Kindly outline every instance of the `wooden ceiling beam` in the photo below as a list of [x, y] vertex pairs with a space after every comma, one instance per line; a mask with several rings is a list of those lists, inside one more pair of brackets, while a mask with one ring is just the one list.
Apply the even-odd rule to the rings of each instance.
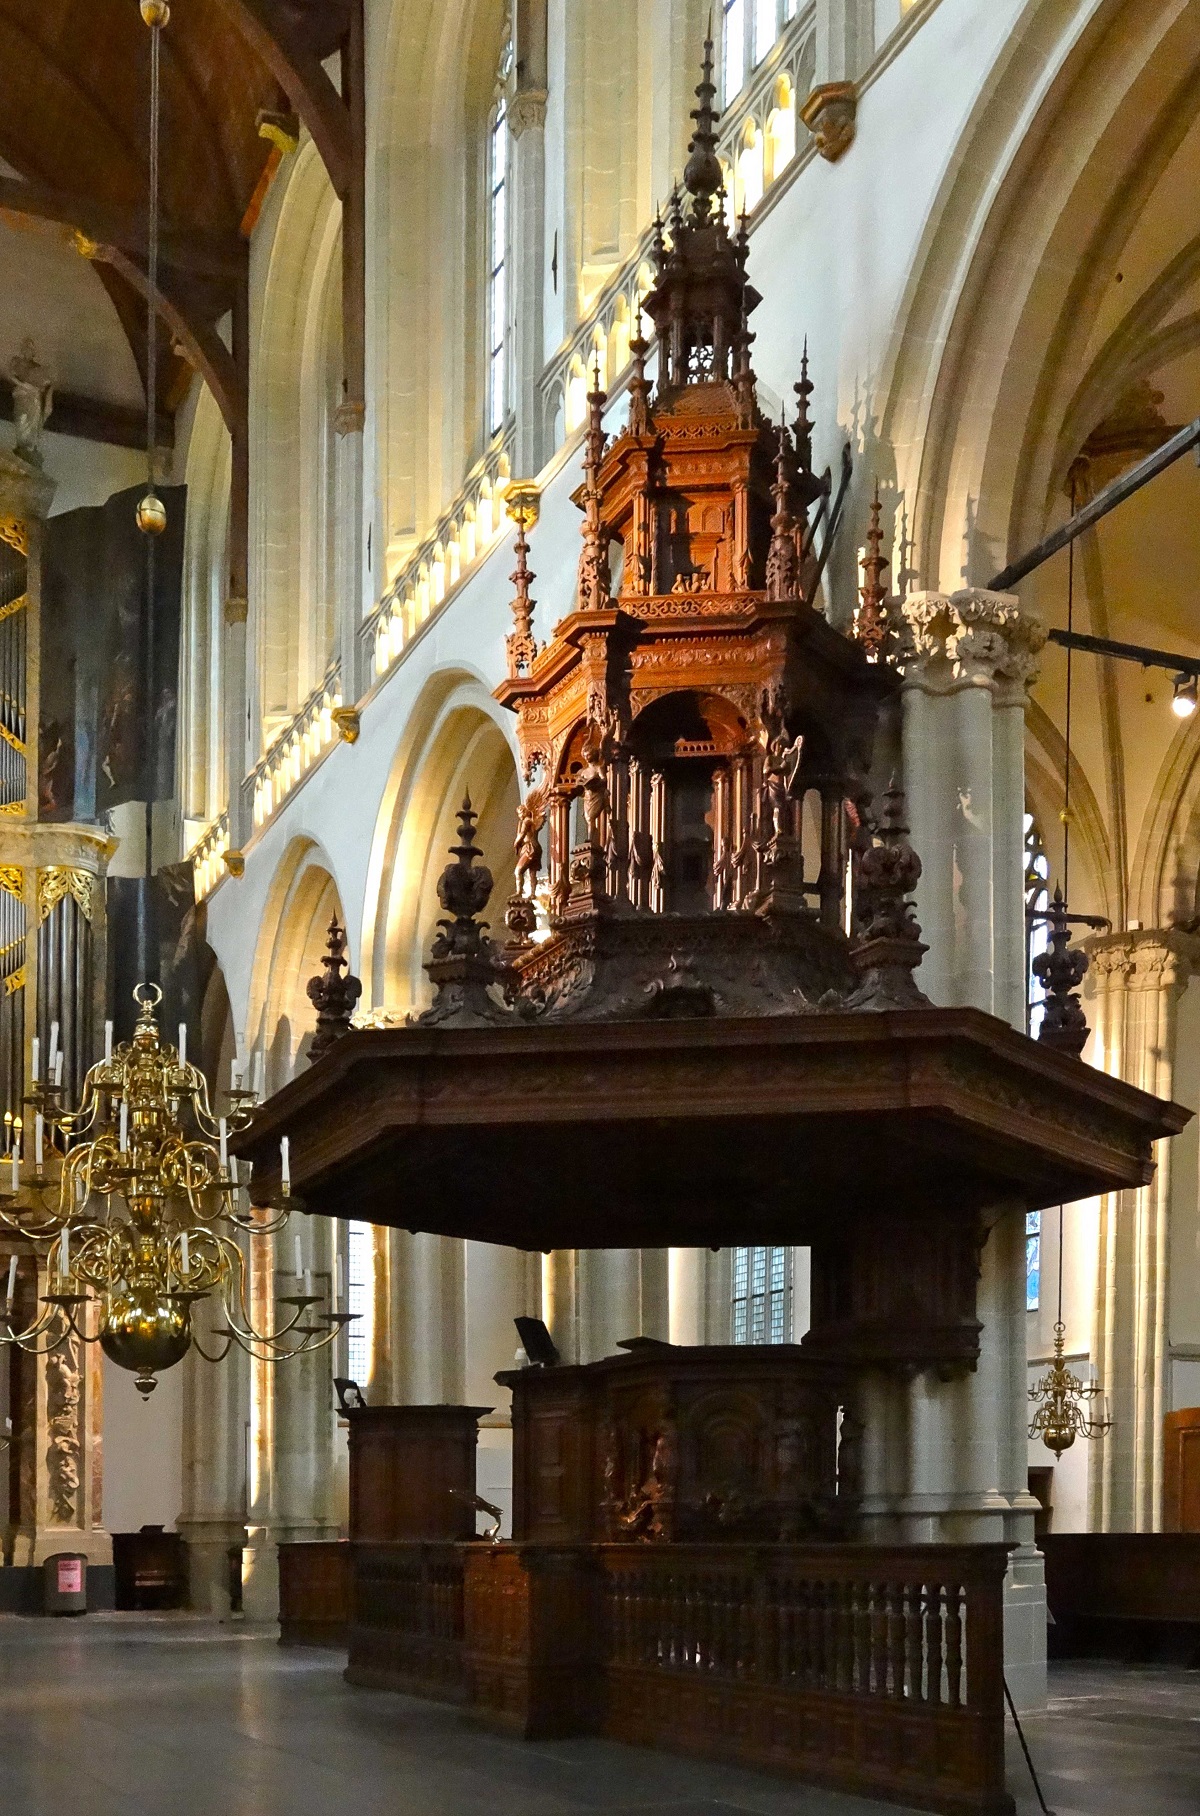
[[[60, 224], [76, 230], [91, 241], [112, 246], [136, 257], [145, 253], [148, 225], [146, 209], [110, 203], [95, 197], [69, 193], [44, 184], [0, 175], [0, 211]], [[210, 276], [239, 279], [247, 268], [248, 246], [238, 235], [221, 235], [205, 230], [165, 224], [160, 228], [161, 255], [165, 261], [180, 270], [200, 272]]]
[[[145, 445], [145, 413], [142, 409], [56, 388], [53, 397], [52, 408], [45, 425], [48, 433], [133, 449], [143, 449]], [[170, 450], [174, 447], [175, 427], [173, 418], [161, 410], [158, 417], [157, 442], [161, 449]], [[12, 421], [12, 389], [8, 380], [0, 377], [0, 419]]]
[[[246, 417], [247, 399], [233, 358], [212, 323], [198, 316], [175, 290], [168, 274], [161, 274], [155, 306], [190, 361], [209, 387], [231, 434], [239, 433]], [[95, 252], [96, 259], [111, 266], [146, 300], [150, 299], [149, 281], [144, 265], [119, 248], [99, 245]]]
[[352, 178], [353, 150], [350, 110], [315, 51], [304, 41], [277, 0], [217, 0], [226, 14], [238, 27], [251, 47], [271, 72], [315, 142], [336, 193], [344, 200]]
[[[363, 0], [217, 0], [280, 85], [317, 146], [332, 185], [343, 204], [343, 398], [338, 419], [339, 432], [361, 430], [365, 416], [365, 84]], [[335, 87], [321, 60], [340, 47], [342, 56], [342, 90]]]

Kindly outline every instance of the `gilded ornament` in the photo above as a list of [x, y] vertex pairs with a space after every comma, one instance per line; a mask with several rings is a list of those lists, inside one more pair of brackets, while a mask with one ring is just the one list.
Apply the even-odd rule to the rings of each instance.
[[28, 556], [29, 549], [27, 524], [24, 520], [9, 516], [0, 515], [0, 540], [17, 550], [22, 556]]
[[52, 866], [40, 871], [38, 877], [38, 926], [43, 923], [60, 901], [70, 894], [89, 923], [93, 920], [95, 879], [90, 872], [65, 866]]
[[0, 889], [21, 901], [24, 896], [24, 872], [19, 866], [4, 865], [0, 867]]

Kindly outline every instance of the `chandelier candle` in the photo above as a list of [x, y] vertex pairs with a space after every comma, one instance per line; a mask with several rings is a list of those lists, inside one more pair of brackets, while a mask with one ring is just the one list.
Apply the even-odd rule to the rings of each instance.
[[178, 1027], [178, 1049], [179, 1063], [181, 1068], [187, 1064], [187, 1028], [186, 1023], [181, 1022]]
[[105, 1021], [105, 1038], [104, 1059], [106, 1063], [111, 1062], [113, 1050], [113, 1023], [110, 1019]]
[[228, 1137], [227, 1118], [221, 1117], [219, 1121], [219, 1157], [222, 1174], [228, 1174], [228, 1150], [227, 1141]]
[[31, 1044], [31, 1074], [32, 1080], [35, 1084], [39, 1081], [40, 1069], [40, 1040], [35, 1035]]
[[44, 1149], [44, 1117], [39, 1111], [35, 1118], [35, 1160], [36, 1170], [40, 1173], [43, 1167]]
[[281, 1140], [280, 1146], [281, 1164], [281, 1176], [282, 1190], [285, 1195], [290, 1192], [290, 1138], [285, 1136]]
[[11, 1311], [14, 1301], [16, 1280], [18, 1264], [18, 1256], [14, 1253], [10, 1259], [6, 1302], [7, 1306]]
[[120, 1103], [119, 1122], [119, 1151], [123, 1154], [128, 1153], [128, 1102], [123, 1096]]
[[48, 1065], [51, 1076], [54, 1071], [59, 1050], [59, 1043], [60, 1025], [58, 1021], [52, 1021], [51, 1025], [48, 1056]]

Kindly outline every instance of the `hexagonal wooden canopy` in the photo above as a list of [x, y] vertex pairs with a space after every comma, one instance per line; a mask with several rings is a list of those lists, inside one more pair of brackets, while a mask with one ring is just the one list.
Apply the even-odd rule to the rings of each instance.
[[317, 1063], [262, 1106], [234, 1150], [253, 1159], [257, 1185], [278, 1189], [280, 1137], [289, 1136], [293, 1189], [310, 1212], [533, 1249], [813, 1242], [862, 1212], [977, 1211], [1013, 1202], [1034, 1209], [1145, 1183], [1153, 1173], [1152, 1144], [1181, 1130], [1192, 1114], [1038, 1044], [982, 1011], [930, 1009], [898, 1012], [447, 1030], [409, 1028], [350, 1032]]

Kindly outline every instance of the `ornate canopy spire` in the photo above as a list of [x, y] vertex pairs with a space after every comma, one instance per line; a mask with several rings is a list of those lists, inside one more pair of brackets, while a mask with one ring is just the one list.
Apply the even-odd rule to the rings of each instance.
[[747, 239], [744, 230], [735, 238], [730, 233], [723, 204], [724, 178], [717, 148], [711, 37], [706, 39], [702, 77], [696, 89], [698, 106], [691, 112], [695, 125], [683, 179], [683, 194], [676, 188], [668, 206], [669, 247], [657, 223], [653, 252], [658, 281], [646, 300], [646, 309], [655, 324], [660, 351], [660, 387], [668, 391], [699, 383], [735, 381], [748, 373], [746, 319], [760, 299], [746, 278]]
[[684, 172], [684, 185], [693, 199], [692, 220], [701, 225], [707, 222], [712, 211], [712, 198], [721, 192], [723, 185], [723, 174], [716, 152], [716, 126], [720, 117], [713, 107], [716, 89], [713, 79], [713, 42], [710, 35], [705, 40], [702, 78], [695, 91], [699, 104], [690, 114], [696, 125], [690, 141], [689, 156]]

